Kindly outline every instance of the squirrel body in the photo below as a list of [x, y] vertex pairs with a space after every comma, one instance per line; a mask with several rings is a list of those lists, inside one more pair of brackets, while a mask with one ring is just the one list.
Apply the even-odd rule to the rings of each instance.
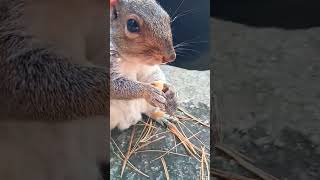
[[[174, 61], [176, 56], [173, 45], [171, 27], [171, 19], [164, 9], [154, 0], [118, 0], [116, 4], [110, 11], [110, 36], [111, 50], [117, 54], [117, 58], [110, 58], [111, 62], [117, 61], [117, 64], [114, 68], [119, 74], [132, 82], [150, 84], [150, 85], [155, 81], [161, 81], [166, 82], [166, 79], [159, 65]], [[110, 129], [117, 128], [121, 130], [126, 129], [135, 124], [142, 118], [142, 113], [152, 117], [152, 113], [159, 110], [154, 104], [151, 104], [143, 98], [135, 98], [137, 99], [121, 100], [111, 99], [110, 106]], [[170, 88], [165, 94], [166, 101], [165, 106], [160, 109], [170, 114], [173, 114], [177, 105], [174, 89], [169, 84], [165, 83], [165, 86]], [[131, 86], [127, 86], [122, 91], [129, 92], [134, 92], [138, 87], [133, 84]], [[149, 90], [145, 89], [141, 90], [145, 92]]]
[[[136, 124], [140, 120], [142, 119], [142, 113], [150, 117], [152, 113], [159, 109], [151, 105], [143, 98], [136, 98], [138, 99], [126, 100], [113, 100], [115, 99], [110, 100], [110, 129], [117, 127], [121, 130], [127, 129], [132, 125]], [[146, 83], [151, 84], [152, 82], [160, 80], [164, 82], [166, 81], [165, 76], [158, 65], [152, 66], [127, 62], [122, 62], [119, 67], [119, 71], [120, 71], [122, 75], [133, 81], [137, 81]], [[135, 87], [130, 87], [133, 88]]]

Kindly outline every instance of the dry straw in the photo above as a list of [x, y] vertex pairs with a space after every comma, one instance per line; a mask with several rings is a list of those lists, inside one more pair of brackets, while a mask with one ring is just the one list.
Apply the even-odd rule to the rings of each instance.
[[[112, 138], [112, 142], [115, 146], [119, 153], [114, 152], [118, 158], [122, 161], [122, 164], [120, 176], [122, 177], [125, 171], [127, 166], [131, 169], [140, 174], [146, 177], [150, 177], [148, 175], [137, 168], [129, 161], [135, 154], [142, 153], [162, 153], [160, 156], [152, 160], [151, 159], [151, 164], [154, 161], [159, 160], [161, 161], [166, 179], [170, 179], [168, 166], [165, 161], [165, 156], [169, 154], [178, 156], [183, 157], [192, 157], [199, 161], [201, 167], [200, 170], [200, 180], [209, 179], [209, 152], [206, 152], [206, 149], [209, 150], [208, 145], [204, 144], [197, 136], [202, 132], [193, 132], [182, 122], [190, 120], [190, 122], [194, 122], [195, 125], [200, 125], [206, 128], [211, 127], [205, 123], [201, 120], [195, 117], [182, 108], [179, 108], [180, 114], [175, 117], [166, 117], [162, 119], [157, 121], [150, 118], [145, 122], [143, 122], [143, 128], [140, 134], [137, 135], [136, 127], [140, 126], [139, 124], [135, 125], [132, 129], [128, 147], [126, 154], [122, 153], [119, 147]], [[175, 141], [175, 145], [168, 150], [154, 149], [145, 149], [151, 144], [164, 139], [168, 133], [172, 134]], [[182, 144], [185, 150], [186, 150], [187, 154], [177, 153], [177, 147]], [[202, 144], [202, 148], [196, 146], [195, 144], [191, 142], [191, 139], [197, 140], [198, 144]], [[158, 133], [161, 127], [168, 130], [163, 132]], [[187, 129], [187, 131], [192, 135], [187, 136], [183, 129]], [[158, 123], [164, 126], [156, 126], [157, 122]]]

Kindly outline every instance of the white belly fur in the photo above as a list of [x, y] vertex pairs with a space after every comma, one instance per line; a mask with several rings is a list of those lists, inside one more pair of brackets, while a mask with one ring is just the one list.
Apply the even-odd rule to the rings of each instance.
[[[118, 129], [122, 130], [126, 129], [135, 124], [142, 118], [142, 113], [146, 114], [147, 115], [152, 112], [156, 110], [156, 108], [150, 105], [143, 99], [136, 99], [134, 100], [111, 100], [110, 103], [110, 129], [113, 129], [117, 127]], [[132, 80], [137, 80], [139, 81], [138, 77], [138, 73], [144, 72], [149, 73], [147, 72], [152, 72], [153, 69], [159, 67], [145, 66], [137, 65], [129, 63], [123, 63], [120, 68], [120, 72], [128, 78]], [[144, 79], [144, 82], [153, 82], [153, 80], [151, 79]]]

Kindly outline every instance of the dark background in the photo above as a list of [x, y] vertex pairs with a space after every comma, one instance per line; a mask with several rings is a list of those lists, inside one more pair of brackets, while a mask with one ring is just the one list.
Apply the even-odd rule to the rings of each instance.
[[258, 27], [276, 27], [286, 29], [291, 29], [312, 28], [310, 27], [320, 26], [320, 1], [316, 0], [213, 0], [213, 3], [211, 3], [211, 7], [210, 16], [225, 20]]
[[211, 1], [207, 0], [196, 1], [192, 0], [177, 0], [173, 1], [163, 0], [159, 0], [159, 2], [169, 14], [172, 17], [178, 14], [190, 11], [190, 13], [177, 19], [173, 24], [174, 43], [177, 44], [184, 41], [193, 42], [187, 48], [193, 50], [183, 50], [183, 55], [178, 55], [177, 60], [173, 63], [171, 65], [188, 69], [203, 70], [208, 70], [209, 66], [212, 62], [208, 56], [210, 44], [210, 23], [209, 16], [219, 19], [256, 27], [272, 27], [286, 29], [302, 29], [320, 26], [320, 1], [316, 0], [309, 0], [305, 1], [301, 0], [221, 0], [215, 0]]
[[190, 42], [189, 46], [183, 47], [191, 50], [183, 50], [182, 55], [178, 55], [176, 61], [171, 64], [172, 65], [188, 69], [209, 70], [209, 59], [207, 56], [209, 49], [209, 32], [210, 2], [209, 0], [193, 1], [195, 0], [160, 0], [158, 1], [173, 19], [177, 14], [182, 14], [187, 13], [187, 14], [176, 19], [172, 24], [174, 40], [175, 45], [182, 42]]

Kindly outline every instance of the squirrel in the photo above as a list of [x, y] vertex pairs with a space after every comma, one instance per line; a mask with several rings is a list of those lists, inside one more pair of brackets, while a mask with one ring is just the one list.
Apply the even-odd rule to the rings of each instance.
[[[170, 17], [167, 13], [155, 0], [118, 0], [110, 11], [110, 51], [113, 54], [110, 62], [115, 63], [114, 69], [110, 72], [116, 72], [123, 77], [125, 77], [133, 82], [141, 82], [151, 84], [155, 81], [160, 81], [165, 82], [164, 86], [166, 90], [165, 95], [165, 106], [161, 106], [149, 103], [144, 99], [141, 98], [128, 100], [122, 100], [110, 99], [110, 129], [117, 128], [121, 130], [126, 129], [135, 124], [142, 118], [142, 113], [156, 120], [162, 117], [153, 117], [153, 112], [157, 111], [157, 107], [171, 115], [175, 112], [177, 105], [176, 93], [173, 87], [166, 82], [166, 79], [159, 65], [172, 62], [177, 58], [173, 44]], [[140, 87], [132, 84], [122, 90], [126, 92], [137, 92]], [[147, 89], [142, 89], [142, 91], [147, 91]]]

